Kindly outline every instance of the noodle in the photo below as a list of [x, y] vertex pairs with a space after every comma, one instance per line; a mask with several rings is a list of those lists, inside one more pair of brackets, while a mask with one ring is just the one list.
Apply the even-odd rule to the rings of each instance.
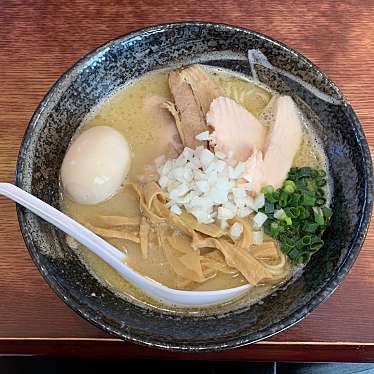
[[143, 217], [141, 221], [139, 233], [140, 241], [140, 246], [143, 258], [146, 259], [148, 258], [149, 235], [150, 229], [150, 225], [147, 221], [145, 217]]

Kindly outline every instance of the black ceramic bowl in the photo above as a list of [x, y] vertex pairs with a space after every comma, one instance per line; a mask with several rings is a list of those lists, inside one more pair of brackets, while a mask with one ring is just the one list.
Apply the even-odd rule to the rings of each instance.
[[[31, 256], [42, 274], [53, 290], [73, 309], [90, 322], [119, 337], [150, 346], [174, 350], [195, 351], [220, 350], [254, 342], [279, 332], [301, 320], [326, 299], [343, 280], [358, 255], [366, 233], [372, 209], [372, 165], [367, 143], [356, 115], [337, 87], [313, 64], [295, 51], [263, 35], [233, 26], [201, 23], [183, 23], [158, 26], [135, 32], [108, 43], [94, 51], [78, 62], [56, 82], [39, 105], [28, 127], [20, 150], [17, 168], [17, 185], [55, 207], [59, 208], [59, 194], [58, 183], [60, 166], [71, 138], [84, 116], [103, 98], [130, 80], [156, 69], [199, 62], [222, 67], [251, 76], [247, 55], [248, 49], [258, 49], [264, 54], [277, 71], [259, 65], [255, 67], [260, 80], [275, 90], [292, 96], [309, 119], [322, 142], [328, 159], [333, 186], [333, 220], [325, 235], [325, 245], [311, 260], [302, 276], [285, 290], [279, 290], [256, 305], [218, 316], [174, 315], [146, 309], [119, 298], [103, 286], [90, 274], [67, 246], [62, 233], [28, 211], [18, 206], [20, 227]], [[327, 96], [323, 98], [317, 96], [290, 77], [289, 73], [311, 85]], [[286, 74], [278, 74], [281, 68]]]

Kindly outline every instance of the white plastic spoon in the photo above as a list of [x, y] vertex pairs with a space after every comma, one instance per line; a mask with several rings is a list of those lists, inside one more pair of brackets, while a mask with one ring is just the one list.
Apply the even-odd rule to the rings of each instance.
[[0, 183], [0, 194], [5, 196], [20, 204], [72, 237], [85, 246], [122, 275], [126, 279], [144, 291], [145, 293], [154, 298], [170, 304], [181, 306], [203, 306], [223, 303], [242, 294], [252, 286], [244, 285], [239, 287], [215, 291], [182, 291], [169, 288], [141, 275], [126, 265], [124, 262], [126, 255], [82, 225], [69, 217], [36, 197], [13, 185], [8, 183]]

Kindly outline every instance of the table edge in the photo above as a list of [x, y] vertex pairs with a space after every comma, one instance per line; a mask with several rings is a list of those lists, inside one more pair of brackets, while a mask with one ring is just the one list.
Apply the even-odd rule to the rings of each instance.
[[143, 347], [114, 338], [75, 338], [59, 337], [37, 338], [33, 337], [27, 338], [5, 337], [0, 339], [0, 355], [5, 356], [29, 356], [95, 358], [153, 359], [162, 360], [199, 360], [222, 361], [267, 361], [290, 362], [374, 362], [374, 342], [306, 342], [264, 341], [243, 347], [220, 352], [174, 352]]

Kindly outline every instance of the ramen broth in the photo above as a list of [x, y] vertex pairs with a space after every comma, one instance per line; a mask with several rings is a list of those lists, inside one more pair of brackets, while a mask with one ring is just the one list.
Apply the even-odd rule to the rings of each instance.
[[[152, 97], [161, 97], [172, 100], [168, 84], [168, 72], [161, 71], [149, 74], [125, 86], [104, 100], [89, 113], [78, 130], [80, 132], [96, 126], [104, 125], [117, 129], [128, 141], [131, 154], [131, 167], [125, 183], [137, 182], [139, 177], [144, 174], [145, 167], [152, 164], [163, 152], [162, 147], [164, 134], [160, 130], [160, 121], [172, 121], [171, 115], [152, 108]], [[157, 236], [152, 227], [149, 236], [148, 258], [143, 258], [138, 244], [126, 240], [105, 238], [113, 245], [127, 254], [127, 264], [142, 274], [172, 288], [178, 288], [176, 276], [157, 242]], [[124, 186], [118, 193], [108, 200], [95, 205], [84, 205], [76, 203], [63, 193], [63, 205], [65, 213], [82, 223], [87, 222], [94, 223], [98, 216], [139, 216], [139, 200], [131, 188]], [[244, 78], [219, 70], [210, 70], [210, 76], [219, 87], [229, 96], [241, 104], [257, 118], [272, 98], [271, 91]], [[128, 296], [157, 306], [157, 302], [148, 298], [131, 285], [113, 269], [85, 248], [79, 244], [79, 253], [82, 260], [94, 275], [120, 295]], [[301, 145], [294, 159], [294, 166], [310, 166], [314, 168], [325, 168], [325, 159], [322, 150], [311, 131], [303, 119], [303, 137]], [[195, 283], [186, 289], [201, 290], [217, 290], [239, 286], [247, 283], [246, 279], [237, 271], [232, 274], [219, 272], [214, 277], [202, 283]], [[252, 287], [245, 297], [247, 301], [256, 300], [267, 294], [274, 285]], [[293, 274], [297, 267], [292, 267], [289, 277]]]

